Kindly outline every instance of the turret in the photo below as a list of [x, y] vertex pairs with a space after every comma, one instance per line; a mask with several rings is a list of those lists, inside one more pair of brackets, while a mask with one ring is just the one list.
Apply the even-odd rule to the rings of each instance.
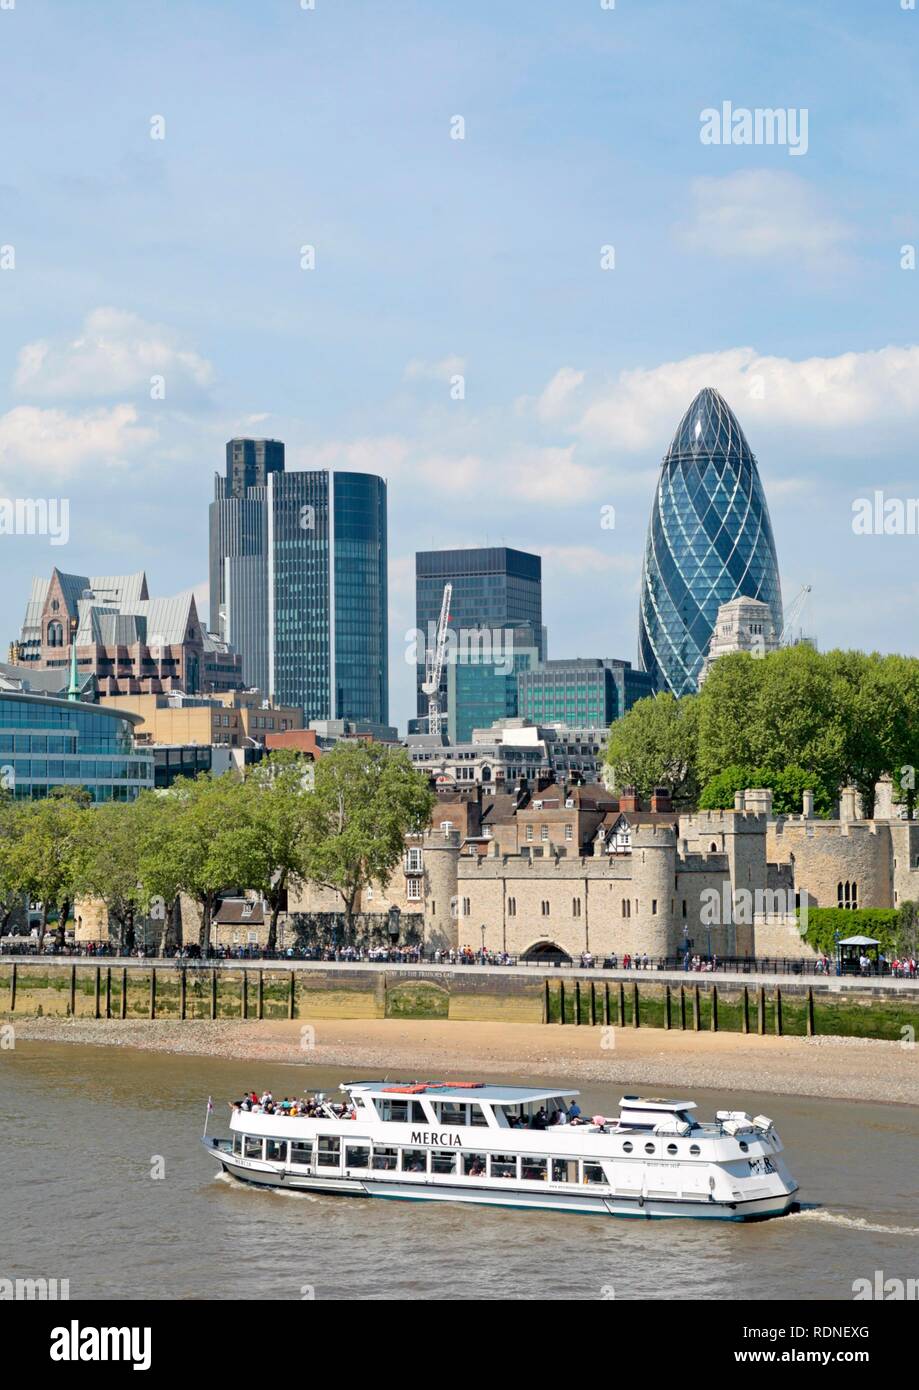
[[676, 831], [672, 825], [638, 825], [633, 831], [631, 844], [632, 877], [631, 881], [632, 913], [628, 934], [630, 939], [629, 951], [633, 954], [646, 953], [652, 958], [669, 956], [676, 951], [675, 900], [676, 851]]

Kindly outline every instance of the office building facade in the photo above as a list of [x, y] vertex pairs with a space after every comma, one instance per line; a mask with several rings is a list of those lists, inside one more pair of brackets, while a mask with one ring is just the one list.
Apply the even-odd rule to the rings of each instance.
[[282, 444], [277, 441], [229, 441], [226, 475], [215, 478], [215, 498], [210, 509], [210, 577], [213, 617], [221, 637], [241, 652], [246, 683], [267, 692], [274, 703], [302, 708], [305, 718], [347, 718], [388, 724], [387, 575], [387, 507], [385, 482], [375, 475], [326, 471], [285, 472]]
[[697, 395], [681, 421], [661, 467], [647, 538], [640, 595], [639, 652], [642, 666], [652, 677], [656, 689], [679, 695], [695, 692], [720, 606], [740, 597], [760, 600], [769, 607], [775, 632], [782, 632], [782, 599], [773, 533], [756, 460], [735, 415], [717, 391], [707, 387]]
[[604, 728], [623, 715], [637, 700], [653, 693], [652, 678], [645, 672], [635, 671], [628, 661], [578, 658], [550, 660], [523, 671], [517, 676], [517, 714], [537, 724], [563, 724], [575, 728]]
[[18, 799], [42, 799], [54, 788], [86, 789], [95, 802], [134, 800], [141, 791], [154, 788], [154, 766], [151, 751], [135, 747], [134, 732], [139, 716], [72, 699], [5, 690], [0, 695], [0, 778], [4, 791]]

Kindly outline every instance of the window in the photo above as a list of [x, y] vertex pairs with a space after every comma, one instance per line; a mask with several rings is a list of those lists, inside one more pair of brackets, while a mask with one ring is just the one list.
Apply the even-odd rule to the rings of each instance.
[[515, 897], [509, 897], [507, 906], [508, 916], [516, 916], [516, 910], [517, 906]]
[[409, 1104], [407, 1100], [393, 1100], [384, 1099], [379, 1102], [380, 1119], [386, 1122], [409, 1123]]
[[333, 1167], [338, 1167], [340, 1160], [340, 1138], [331, 1136], [319, 1136], [318, 1143], [317, 1162], [318, 1166]]
[[550, 914], [550, 905], [548, 900], [542, 900], [541, 905], [541, 915], [547, 918]]
[[601, 1184], [607, 1182], [601, 1164], [584, 1161], [583, 1166], [583, 1171], [584, 1175], [583, 1180], [585, 1184]]
[[549, 840], [549, 826], [545, 824], [540, 827], [540, 835], [541, 841], [546, 842]]
[[422, 854], [422, 849], [419, 847], [412, 847], [407, 850], [406, 857], [406, 871], [410, 873], [417, 873], [421, 872], [423, 867]]
[[573, 838], [573, 827], [570, 823], [565, 825], [564, 837], [566, 841], [570, 842]]
[[249, 1158], [262, 1158], [263, 1141], [260, 1137], [250, 1136], [246, 1136], [245, 1140], [244, 1155]]
[[488, 1124], [488, 1119], [481, 1105], [476, 1103], [471, 1103], [469, 1107], [469, 1124], [473, 1127], [486, 1127]]
[[521, 1176], [523, 1181], [547, 1181], [547, 1170], [548, 1162], [545, 1157], [522, 1156], [521, 1161]]
[[517, 1179], [517, 1159], [515, 1155], [491, 1155], [489, 1161], [491, 1178]]
[[440, 1112], [441, 1125], [463, 1126], [467, 1123], [466, 1119], [467, 1109], [466, 1105], [453, 1102], [442, 1102]]
[[470, 1177], [476, 1177], [485, 1176], [486, 1172], [486, 1158], [485, 1154], [479, 1153], [464, 1153], [462, 1156], [462, 1170], [463, 1176]]
[[462, 905], [463, 909], [463, 915], [468, 917], [471, 913], [471, 901], [467, 896], [463, 901]]
[[232, 1143], [232, 1151], [236, 1154], [242, 1154], [243, 1150], [243, 1140], [241, 1135], [237, 1133], [234, 1133]]
[[[666, 1151], [669, 1156], [674, 1156], [678, 1153], [678, 1149], [676, 1143], [669, 1143], [667, 1147]], [[741, 1145], [741, 1149], [745, 1147], [744, 1145]]]
[[552, 1164], [552, 1182], [577, 1182], [578, 1174], [578, 1167], [577, 1160], [553, 1159]]
[[453, 1150], [432, 1150], [431, 1155], [431, 1173], [443, 1175], [457, 1174], [458, 1166], [458, 1156]]
[[575, 897], [572, 901], [572, 915], [577, 918], [581, 916], [581, 901], [579, 897]]
[[696, 1157], [700, 1155], [701, 1150], [699, 1144], [691, 1144], [689, 1151], [691, 1156]]
[[347, 1145], [345, 1152], [345, 1167], [350, 1168], [367, 1169], [370, 1165], [370, 1145]]
[[304, 1141], [291, 1141], [291, 1149], [290, 1160], [292, 1164], [310, 1165], [312, 1160], [312, 1140]]
[[683, 899], [682, 902], [682, 917], [685, 919], [687, 916], [687, 900]]
[[423, 1149], [402, 1149], [401, 1154], [401, 1171], [411, 1173], [427, 1173], [427, 1151]]
[[285, 1162], [287, 1155], [287, 1141], [268, 1139], [266, 1142], [266, 1159], [276, 1162]]
[[644, 1147], [645, 1149], [645, 1153], [649, 1155], [654, 1155], [656, 1152], [656, 1145], [651, 1142], [647, 1142]]
[[396, 1171], [398, 1151], [395, 1147], [379, 1147], [375, 1146], [372, 1155], [372, 1170]]
[[422, 880], [417, 877], [411, 877], [406, 879], [406, 894], [407, 900], [414, 901], [419, 901], [422, 897]]
[[657, 900], [652, 898], [652, 915], [657, 915]]
[[526, 829], [526, 841], [532, 841], [534, 837], [533, 828], [532, 824], [527, 824]]

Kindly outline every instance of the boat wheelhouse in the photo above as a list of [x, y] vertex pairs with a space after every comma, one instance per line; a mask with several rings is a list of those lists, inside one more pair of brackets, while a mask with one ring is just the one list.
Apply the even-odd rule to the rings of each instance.
[[228, 1175], [253, 1185], [381, 1198], [446, 1201], [626, 1216], [748, 1220], [783, 1214], [793, 1205], [797, 1189], [780, 1156], [784, 1148], [770, 1118], [720, 1110], [712, 1122], [699, 1122], [694, 1102], [623, 1096], [617, 1117], [583, 1116], [577, 1103], [578, 1091], [466, 1082], [390, 1082], [351, 1082], [341, 1086], [342, 1102], [320, 1093], [297, 1102], [245, 1101], [232, 1104], [228, 1139], [202, 1137], [207, 1148]]

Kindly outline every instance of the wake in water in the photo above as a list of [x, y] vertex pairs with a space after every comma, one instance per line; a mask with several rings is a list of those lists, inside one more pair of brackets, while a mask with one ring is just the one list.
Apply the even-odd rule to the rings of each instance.
[[319, 1198], [313, 1194], [304, 1191], [268, 1186], [261, 1187], [256, 1184], [242, 1182], [223, 1170], [214, 1176], [214, 1181], [224, 1183], [234, 1188], [250, 1192], [254, 1189], [275, 1196], [295, 1198], [315, 1203]]
[[919, 1228], [913, 1227], [892, 1226], [871, 1222], [865, 1219], [848, 1216], [842, 1213], [832, 1212], [822, 1208], [804, 1206], [795, 1212], [789, 1214], [788, 1220], [810, 1221], [842, 1227], [867, 1233], [897, 1236], [919, 1237]]

